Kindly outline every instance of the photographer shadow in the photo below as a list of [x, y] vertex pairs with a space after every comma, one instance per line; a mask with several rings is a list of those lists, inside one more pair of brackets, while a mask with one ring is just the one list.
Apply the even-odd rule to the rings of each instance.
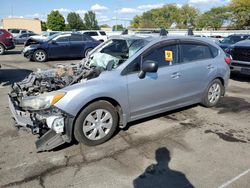
[[142, 174], [133, 181], [134, 188], [191, 188], [195, 187], [193, 186], [182, 172], [171, 170], [168, 165], [171, 159], [169, 150], [167, 148], [163, 147], [162, 148], [158, 148], [155, 153], [155, 158], [157, 162], [157, 164], [153, 164], [147, 167], [143, 174]]

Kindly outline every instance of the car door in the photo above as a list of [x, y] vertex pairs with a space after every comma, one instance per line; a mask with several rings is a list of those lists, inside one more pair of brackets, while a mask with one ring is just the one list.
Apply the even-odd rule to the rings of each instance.
[[50, 41], [48, 45], [49, 45], [49, 57], [52, 58], [56, 58], [67, 57], [71, 55], [70, 53], [69, 46], [69, 42], [70, 34], [66, 35], [62, 35], [57, 37], [51, 41]]
[[[130, 113], [131, 120], [133, 120], [155, 114], [161, 112], [174, 106], [178, 105], [178, 101], [181, 95], [180, 78], [179, 74], [180, 66], [178, 63], [178, 51], [176, 42], [172, 41], [166, 43], [154, 46], [141, 55], [136, 58], [133, 62], [131, 62], [127, 68], [128, 71], [126, 75], [130, 109]], [[140, 68], [140, 64], [147, 60], [157, 61], [159, 66], [157, 73], [146, 73], [145, 79], [138, 79], [138, 73]], [[171, 53], [172, 59], [167, 58], [167, 53]]]
[[194, 41], [180, 41], [180, 53], [181, 71], [180, 69], [181, 77], [181, 86], [185, 92], [183, 92], [183, 100], [188, 101], [199, 102], [209, 82], [213, 79], [216, 74], [217, 70], [217, 64], [214, 58], [213, 59], [213, 54], [211, 48], [208, 44], [200, 42]]
[[83, 57], [84, 55], [84, 48], [85, 50], [84, 45], [85, 47], [83, 40], [83, 36], [80, 34], [72, 34], [70, 38], [70, 47], [69, 45], [70, 56], [75, 57]]

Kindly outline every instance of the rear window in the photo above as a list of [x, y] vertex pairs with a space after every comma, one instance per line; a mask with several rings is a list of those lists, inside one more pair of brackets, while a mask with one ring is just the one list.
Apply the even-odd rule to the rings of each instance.
[[17, 34], [21, 31], [20, 30], [14, 29], [13, 29], [9, 31], [12, 33]]
[[91, 36], [98, 36], [98, 33], [96, 32], [85, 32], [84, 34]]
[[107, 34], [103, 31], [100, 31], [101, 36], [102, 35], [106, 35]]
[[188, 43], [190, 44], [180, 44], [180, 48], [182, 56], [181, 58], [181, 62], [187, 62], [200, 60], [205, 59], [213, 58], [213, 56], [210, 50], [209, 46], [200, 44], [194, 44]]

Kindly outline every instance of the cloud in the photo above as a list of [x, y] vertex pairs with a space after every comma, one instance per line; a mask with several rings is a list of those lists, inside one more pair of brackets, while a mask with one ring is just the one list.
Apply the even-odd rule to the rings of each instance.
[[116, 11], [116, 12], [120, 14], [134, 14], [139, 13], [142, 11], [132, 8], [123, 8]]
[[58, 11], [62, 13], [68, 13], [72, 11], [69, 9], [63, 8], [59, 8], [61, 9], [53, 9], [54, 11]]
[[109, 16], [102, 15], [97, 18], [98, 22], [105, 22], [111, 20], [107, 17]]
[[138, 6], [138, 9], [144, 10], [158, 8], [162, 7], [164, 4], [145, 4], [147, 5], [142, 5]]
[[103, 11], [108, 10], [108, 8], [99, 4], [96, 4], [91, 6], [91, 10], [95, 12], [99, 12]]
[[79, 10], [81, 9], [74, 11], [76, 13], [81, 15], [86, 13], [87, 11], [83, 9]]
[[189, 0], [190, 5], [191, 4], [200, 5], [208, 5], [211, 4], [209, 5], [214, 4], [222, 4], [227, 2], [227, 0]]

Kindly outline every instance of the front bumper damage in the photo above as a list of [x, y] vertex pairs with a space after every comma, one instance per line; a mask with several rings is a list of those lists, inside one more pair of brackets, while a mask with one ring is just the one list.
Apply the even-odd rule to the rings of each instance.
[[72, 139], [72, 130], [74, 117], [70, 115], [55, 107], [51, 107], [50, 109], [32, 112], [28, 112], [21, 109], [18, 105], [18, 101], [14, 95], [9, 94], [8, 98], [9, 102], [9, 107], [11, 111], [13, 117], [16, 123], [15, 126], [19, 128], [22, 127], [32, 130], [31, 131], [34, 135], [38, 135], [38, 139], [35, 144], [38, 152], [43, 151], [48, 151], [53, 149], [65, 143], [70, 143]]

